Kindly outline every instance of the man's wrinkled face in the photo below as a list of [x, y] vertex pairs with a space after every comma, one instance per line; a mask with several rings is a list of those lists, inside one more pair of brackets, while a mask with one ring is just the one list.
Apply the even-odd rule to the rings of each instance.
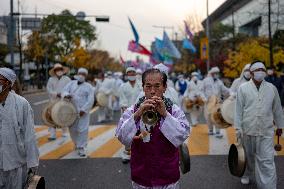
[[166, 86], [163, 85], [163, 78], [161, 74], [159, 73], [149, 73], [145, 78], [145, 80], [143, 88], [145, 95], [146, 99], [148, 99], [154, 96], [161, 97], [163, 97], [163, 95], [166, 90]]

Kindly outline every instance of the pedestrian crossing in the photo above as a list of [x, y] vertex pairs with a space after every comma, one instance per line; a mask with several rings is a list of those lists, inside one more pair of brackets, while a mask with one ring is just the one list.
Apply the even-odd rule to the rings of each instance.
[[[193, 127], [189, 138], [186, 142], [188, 144], [190, 155], [227, 155], [230, 145], [236, 141], [234, 128], [230, 128], [221, 130], [221, 131], [224, 136], [222, 139], [218, 139], [213, 136], [208, 136], [208, 128], [206, 124], [201, 124], [196, 127]], [[96, 125], [94, 126], [90, 126], [89, 131], [89, 139], [88, 146], [87, 150], [88, 158], [105, 158], [120, 157], [123, 150], [123, 145], [119, 142], [115, 136], [116, 125]], [[71, 139], [69, 134], [65, 136], [62, 136], [62, 132], [59, 128], [56, 133], [57, 137], [57, 140], [51, 141], [48, 140], [49, 134], [47, 126], [41, 125], [43, 126], [36, 126], [35, 129], [37, 142], [39, 149], [40, 155], [40, 159], [77, 159], [81, 158], [74, 150], [74, 145]], [[282, 136], [280, 142], [284, 148], [284, 139]], [[277, 155], [284, 155], [283, 149], [281, 152], [274, 153]], [[275, 142], [278, 140], [275, 136]]]

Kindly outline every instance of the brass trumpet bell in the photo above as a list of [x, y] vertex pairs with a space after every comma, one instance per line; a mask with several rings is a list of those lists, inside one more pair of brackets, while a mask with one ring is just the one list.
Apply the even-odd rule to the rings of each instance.
[[156, 112], [152, 110], [147, 110], [149, 111], [144, 112], [142, 116], [142, 120], [144, 124], [153, 126], [156, 125], [157, 121], [158, 123], [158, 116]]

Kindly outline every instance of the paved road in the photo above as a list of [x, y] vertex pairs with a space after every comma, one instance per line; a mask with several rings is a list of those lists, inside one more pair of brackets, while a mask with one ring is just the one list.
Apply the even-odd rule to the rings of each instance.
[[[51, 142], [47, 140], [48, 136], [48, 128], [41, 122], [41, 114], [42, 108], [46, 105], [48, 97], [46, 93], [31, 95], [26, 96], [33, 108], [35, 113], [36, 133], [41, 160], [40, 173], [46, 177], [48, 188], [70, 189], [89, 188], [131, 188], [130, 181], [129, 165], [123, 165], [119, 157], [123, 147], [118, 140], [114, 137], [115, 127], [120, 115], [116, 111], [114, 121], [101, 124], [96, 123], [97, 112], [96, 111], [91, 114], [91, 122], [89, 136], [88, 155], [88, 159], [80, 159], [73, 150], [74, 146], [69, 136], [62, 138], [60, 129], [57, 133], [59, 139]], [[237, 189], [242, 188], [255, 188], [255, 186], [243, 187], [239, 184], [239, 179], [231, 176], [228, 172], [227, 159], [228, 146], [235, 141], [234, 129], [230, 128], [222, 131], [224, 135], [223, 139], [218, 139], [213, 136], [208, 136], [208, 129], [205, 124], [201, 124], [193, 129], [191, 135], [187, 142], [192, 159], [192, 171], [188, 174], [182, 176], [181, 183], [182, 188], [210, 189], [223, 188]], [[284, 172], [278, 170], [279, 189], [284, 183]], [[284, 167], [284, 156], [276, 156], [277, 167]], [[284, 139], [281, 137], [281, 142], [284, 147]], [[283, 151], [275, 155], [284, 155]]]

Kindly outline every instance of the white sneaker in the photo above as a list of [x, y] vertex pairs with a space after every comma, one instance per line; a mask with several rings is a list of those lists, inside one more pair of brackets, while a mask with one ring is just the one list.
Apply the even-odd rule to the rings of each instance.
[[78, 155], [81, 157], [86, 157], [86, 152], [84, 148], [79, 148], [78, 151]]
[[250, 177], [245, 176], [241, 178], [241, 183], [244, 185], [248, 185], [250, 183], [249, 178]]

